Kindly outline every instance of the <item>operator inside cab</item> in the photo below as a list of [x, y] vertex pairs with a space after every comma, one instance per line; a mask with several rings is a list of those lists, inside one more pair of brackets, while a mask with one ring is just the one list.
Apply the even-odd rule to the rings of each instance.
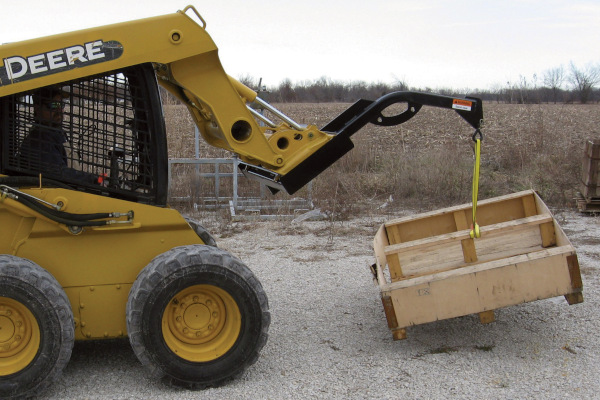
[[65, 145], [67, 139], [63, 126], [63, 116], [65, 101], [69, 94], [58, 87], [48, 87], [37, 90], [32, 96], [34, 111], [34, 120], [32, 128], [21, 144], [19, 152], [19, 164], [21, 168], [25, 168], [33, 172], [58, 176], [81, 183], [92, 184], [99, 183], [98, 176], [82, 171], [77, 170], [69, 166]]

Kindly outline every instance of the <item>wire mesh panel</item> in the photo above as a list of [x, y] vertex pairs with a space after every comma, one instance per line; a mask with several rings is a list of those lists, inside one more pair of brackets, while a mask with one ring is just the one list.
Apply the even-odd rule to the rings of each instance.
[[3, 139], [2, 162], [4, 170], [22, 175], [41, 175], [48, 178], [102, 192], [143, 201], [156, 202], [161, 191], [157, 173], [161, 179], [166, 166], [158, 152], [164, 152], [165, 135], [159, 98], [153, 71], [150, 65], [134, 67], [100, 76], [65, 83], [3, 98]]

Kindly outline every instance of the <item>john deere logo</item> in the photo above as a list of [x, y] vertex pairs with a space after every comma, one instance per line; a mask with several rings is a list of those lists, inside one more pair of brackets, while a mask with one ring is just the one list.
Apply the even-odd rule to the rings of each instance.
[[97, 40], [90, 42], [71, 46], [64, 48], [54, 50], [44, 53], [24, 57], [20, 55], [16, 55], [2, 59], [4, 65], [0, 68], [0, 86], [3, 86], [80, 67], [105, 62], [119, 58], [123, 53], [123, 46], [118, 41], [107, 41]]

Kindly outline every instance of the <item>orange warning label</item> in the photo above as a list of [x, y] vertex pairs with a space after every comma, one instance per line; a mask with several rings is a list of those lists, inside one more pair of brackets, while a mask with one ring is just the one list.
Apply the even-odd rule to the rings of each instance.
[[462, 110], [471, 111], [473, 103], [471, 101], [460, 99], [453, 99], [453, 103], [452, 108], [455, 109]]

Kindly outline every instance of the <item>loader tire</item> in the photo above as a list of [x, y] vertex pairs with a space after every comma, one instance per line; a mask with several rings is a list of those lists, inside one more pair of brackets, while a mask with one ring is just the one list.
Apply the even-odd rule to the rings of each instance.
[[270, 317], [267, 298], [260, 283], [248, 267], [228, 253], [215, 247], [197, 245], [177, 247], [158, 256], [139, 274], [130, 292], [127, 307], [127, 328], [131, 344], [138, 359], [158, 378], [171, 385], [195, 389], [218, 386], [237, 376], [256, 361], [267, 340]]
[[30, 398], [42, 392], [59, 377], [70, 358], [74, 342], [74, 326], [72, 310], [68, 298], [60, 285], [50, 273], [31, 261], [10, 255], [0, 255], [0, 399]]
[[189, 217], [185, 216], [184, 217], [185, 220], [196, 233], [204, 243], [206, 245], [214, 247], [218, 247], [216, 241], [212, 235], [197, 221]]

